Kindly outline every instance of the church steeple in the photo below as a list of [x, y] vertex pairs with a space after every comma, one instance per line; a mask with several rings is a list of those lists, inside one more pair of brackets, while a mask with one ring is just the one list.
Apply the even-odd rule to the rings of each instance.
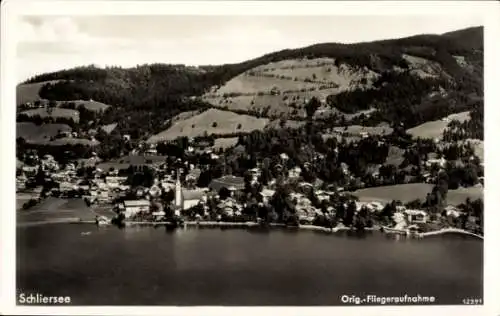
[[178, 209], [182, 209], [183, 207], [183, 199], [182, 188], [180, 178], [180, 171], [178, 168], [177, 173], [177, 177], [175, 187], [175, 208]]

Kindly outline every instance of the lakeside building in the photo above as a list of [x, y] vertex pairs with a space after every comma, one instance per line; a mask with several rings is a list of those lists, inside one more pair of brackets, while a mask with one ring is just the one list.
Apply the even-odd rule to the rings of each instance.
[[139, 213], [140, 212], [149, 212], [150, 210], [150, 201], [148, 200], [143, 199], [141, 200], [125, 200], [119, 207], [120, 210], [124, 212], [125, 218], [129, 218]]
[[418, 210], [406, 209], [404, 212], [407, 217], [408, 224], [409, 223], [413, 224], [420, 223], [426, 223], [428, 220], [428, 213], [422, 210]]
[[180, 210], [186, 210], [191, 208], [197, 205], [202, 202], [206, 202], [206, 194], [205, 190], [199, 189], [195, 189], [191, 190], [182, 188], [178, 173], [177, 179], [175, 185], [175, 195], [174, 206], [176, 210], [176, 215], [180, 214]]

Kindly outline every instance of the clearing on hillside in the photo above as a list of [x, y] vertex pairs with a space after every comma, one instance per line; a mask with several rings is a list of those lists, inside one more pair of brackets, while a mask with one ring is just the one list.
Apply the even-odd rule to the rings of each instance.
[[229, 148], [231, 148], [237, 145], [239, 138], [237, 137], [233, 137], [229, 138], [218, 138], [214, 140], [214, 145], [211, 147], [215, 150], [225, 150]]
[[184, 120], [178, 121], [168, 129], [160, 133], [149, 138], [147, 143], [152, 143], [176, 139], [179, 137], [195, 137], [214, 134], [221, 135], [226, 134], [250, 132], [256, 130], [261, 130], [265, 128], [269, 121], [267, 118], [258, 118], [248, 115], [242, 115], [231, 112], [214, 109], [209, 109], [202, 113]]
[[108, 134], [109, 134], [119, 125], [116, 123], [112, 123], [110, 124], [104, 125], [99, 128], [101, 129]]
[[57, 108], [40, 108], [28, 110], [21, 112], [20, 114], [26, 115], [30, 117], [37, 116], [39, 116], [43, 118], [47, 117], [58, 118], [66, 118], [71, 119], [76, 122], [79, 122], [79, 115], [80, 115], [78, 111], [69, 109], [59, 108], [55, 107]]
[[443, 133], [449, 122], [453, 120], [457, 120], [463, 122], [470, 119], [470, 111], [460, 112], [461, 113], [452, 114], [440, 120], [430, 121], [409, 129], [406, 132], [416, 138], [421, 138], [442, 139]]
[[421, 78], [426, 78], [430, 77], [435, 78], [445, 74], [440, 64], [436, 62], [423, 58], [411, 55], [406, 54], [402, 54], [402, 58], [404, 58], [408, 64], [411, 72]]
[[17, 106], [31, 102], [31, 103], [41, 99], [39, 92], [42, 86], [48, 83], [56, 83], [60, 80], [54, 80], [52, 81], [48, 81], [33, 83], [25, 84], [21, 84], [17, 85], [16, 90], [16, 102]]
[[73, 102], [76, 104], [76, 108], [78, 108], [78, 106], [83, 105], [87, 110], [95, 112], [103, 112], [110, 107], [110, 105], [95, 101], [91, 100], [87, 101], [81, 100], [77, 100], [73, 101], [67, 101], [69, 102]]
[[40, 144], [53, 146], [74, 145], [80, 145], [94, 147], [92, 146], [97, 146], [101, 143], [100, 142], [96, 140], [92, 140], [83, 138], [64, 137], [62, 138], [58, 138], [51, 141], [49, 140], [45, 140], [38, 143]]
[[61, 133], [66, 132], [70, 132], [72, 131], [71, 127], [65, 124], [47, 124], [37, 125], [33, 123], [29, 122], [17, 122], [16, 125], [16, 138], [23, 138], [26, 142], [31, 143], [36, 143], [43, 142], [48, 140], [52, 137], [54, 137]]
[[368, 87], [380, 75], [366, 68], [356, 69], [344, 64], [335, 66], [335, 59], [329, 58], [317, 58], [315, 59], [293, 59], [270, 63], [253, 68], [233, 78], [217, 89], [213, 89], [211, 93], [207, 93], [203, 98], [208, 102], [219, 108], [226, 107], [231, 110], [259, 110], [270, 107], [270, 114], [278, 115], [282, 113], [305, 116], [304, 110], [299, 108], [312, 97], [317, 97], [320, 101], [325, 102], [327, 95], [337, 94], [343, 91], [357, 87]]
[[368, 135], [390, 135], [393, 131], [392, 127], [386, 126], [377, 126], [373, 127], [369, 126], [353, 125], [341, 127], [333, 127], [332, 132], [340, 134], [346, 134], [352, 136], [361, 136], [364, 132]]

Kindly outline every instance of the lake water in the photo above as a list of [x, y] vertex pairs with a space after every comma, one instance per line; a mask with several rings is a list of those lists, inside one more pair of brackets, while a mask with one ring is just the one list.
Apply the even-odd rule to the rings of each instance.
[[329, 234], [306, 231], [274, 230], [270, 231], [235, 229], [192, 229], [168, 231], [164, 228], [140, 227], [121, 229], [113, 227], [100, 228], [92, 225], [53, 224], [33, 227], [18, 227], [17, 286], [19, 291], [47, 295], [70, 296], [73, 304], [84, 305], [341, 305], [340, 295], [374, 294], [380, 296], [420, 295], [435, 296], [438, 304], [460, 304], [463, 298], [482, 298], [483, 241], [472, 237], [453, 235], [444, 235], [419, 240], [393, 239], [376, 232], [360, 236], [346, 234]]

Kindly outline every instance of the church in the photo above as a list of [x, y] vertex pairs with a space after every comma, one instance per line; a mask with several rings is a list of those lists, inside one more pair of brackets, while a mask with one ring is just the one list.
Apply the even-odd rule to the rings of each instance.
[[193, 190], [183, 189], [181, 183], [178, 172], [175, 187], [175, 196], [174, 205], [175, 213], [178, 217], [182, 210], [186, 210], [191, 208], [197, 205], [201, 202], [206, 202], [206, 193], [204, 190], [198, 189]]

